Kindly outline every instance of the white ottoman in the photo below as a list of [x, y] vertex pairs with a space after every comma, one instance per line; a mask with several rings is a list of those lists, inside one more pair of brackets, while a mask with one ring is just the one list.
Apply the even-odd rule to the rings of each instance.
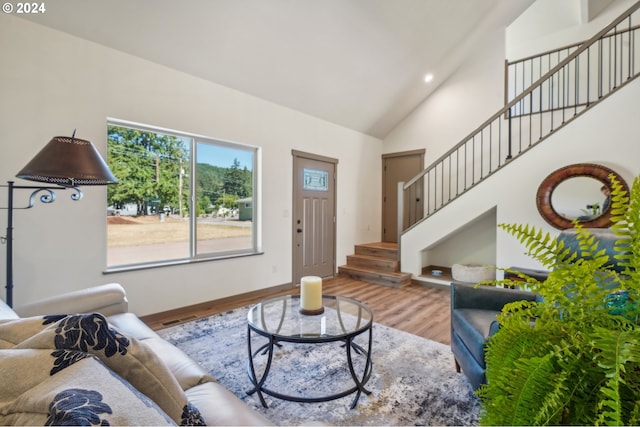
[[489, 280], [496, 280], [496, 271], [494, 267], [490, 266], [474, 264], [454, 264], [452, 267], [452, 278], [456, 281], [471, 283], [476, 283]]

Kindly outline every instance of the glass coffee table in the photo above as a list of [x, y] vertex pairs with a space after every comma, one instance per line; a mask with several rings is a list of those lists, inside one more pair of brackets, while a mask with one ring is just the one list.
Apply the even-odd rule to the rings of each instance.
[[[298, 294], [267, 299], [250, 308], [248, 315], [248, 329], [247, 336], [249, 360], [248, 374], [254, 388], [246, 392], [250, 395], [256, 392], [264, 408], [268, 407], [263, 393], [280, 399], [297, 402], [322, 402], [336, 399], [356, 393], [351, 405], [351, 410], [355, 407], [362, 393], [371, 394], [364, 386], [370, 378], [372, 369], [371, 352], [373, 315], [370, 309], [361, 302], [347, 297], [323, 295], [324, 313], [316, 315], [300, 314], [300, 298]], [[354, 385], [341, 390], [332, 390], [329, 394], [316, 397], [286, 394], [282, 391], [275, 391], [265, 385], [273, 364], [277, 349], [286, 343], [307, 344], [311, 345], [332, 342], [342, 343], [346, 353], [346, 368]], [[267, 338], [267, 342], [254, 350], [252, 342], [252, 333]], [[257, 372], [255, 360], [259, 356], [266, 357], [261, 374]], [[361, 340], [364, 344], [355, 343], [354, 338], [366, 333]], [[363, 358], [358, 364], [359, 370], [354, 364], [354, 357]]]

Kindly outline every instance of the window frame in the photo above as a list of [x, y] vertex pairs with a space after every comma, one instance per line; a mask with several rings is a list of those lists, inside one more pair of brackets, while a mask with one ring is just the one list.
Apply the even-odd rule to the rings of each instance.
[[115, 265], [108, 265], [108, 238], [107, 242], [104, 274], [146, 269], [236, 258], [264, 254], [260, 248], [261, 242], [261, 215], [260, 204], [261, 198], [259, 180], [260, 174], [261, 148], [257, 146], [205, 136], [189, 132], [181, 131], [114, 118], [107, 118], [106, 127], [107, 132], [106, 137], [108, 151], [109, 140], [108, 127], [113, 126], [127, 128], [152, 133], [170, 135], [182, 139], [189, 139], [189, 189], [197, 189], [198, 144], [203, 143], [225, 148], [236, 149], [252, 153], [252, 174], [251, 178], [252, 192], [252, 208], [251, 247], [244, 249], [237, 249], [203, 253], [198, 254], [197, 221], [198, 216], [191, 214], [196, 210], [197, 191], [190, 191], [189, 199], [189, 234], [188, 238], [189, 256], [180, 258]]

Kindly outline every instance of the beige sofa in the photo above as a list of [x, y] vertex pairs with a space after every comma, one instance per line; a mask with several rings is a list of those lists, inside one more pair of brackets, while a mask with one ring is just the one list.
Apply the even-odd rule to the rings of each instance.
[[161, 338], [135, 315], [128, 312], [128, 304], [125, 292], [121, 285], [113, 283], [69, 293], [20, 307], [13, 310], [0, 300], [0, 325], [20, 322], [35, 316], [68, 313], [100, 313], [107, 319], [109, 324], [126, 336], [135, 338], [159, 357], [176, 379], [190, 403], [197, 408], [207, 425], [271, 425], [270, 421], [246, 405], [237, 397], [220, 385], [205, 371], [182, 351]]

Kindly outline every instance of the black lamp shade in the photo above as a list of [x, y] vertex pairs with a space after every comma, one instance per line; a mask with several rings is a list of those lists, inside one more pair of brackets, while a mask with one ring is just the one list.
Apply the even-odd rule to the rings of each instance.
[[27, 180], [42, 182], [68, 187], [74, 187], [84, 185], [106, 185], [118, 182], [93, 144], [89, 141], [73, 137], [56, 136], [15, 176]]

